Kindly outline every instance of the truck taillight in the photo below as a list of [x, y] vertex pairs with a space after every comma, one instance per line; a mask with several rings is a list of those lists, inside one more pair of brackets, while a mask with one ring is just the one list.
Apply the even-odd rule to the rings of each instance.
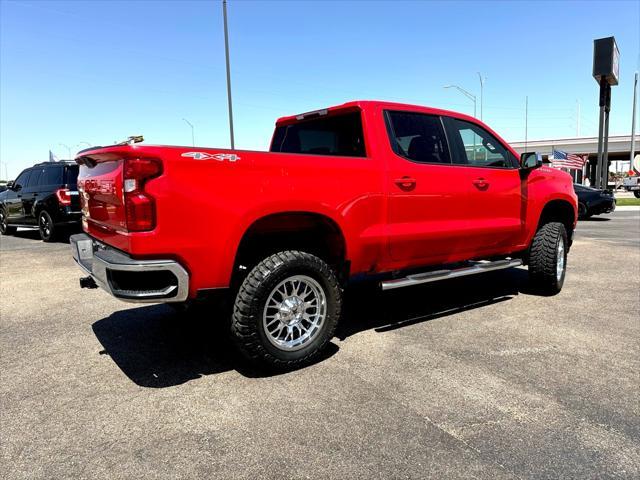
[[134, 159], [126, 159], [124, 163], [124, 198], [127, 226], [127, 230], [135, 232], [152, 230], [155, 226], [155, 203], [153, 198], [148, 193], [144, 191], [144, 185], [148, 180], [158, 176], [162, 173], [162, 165], [160, 161], [155, 159], [141, 158]]
[[70, 190], [66, 188], [62, 189], [55, 190], [55, 194], [57, 198], [60, 205], [67, 206], [71, 205], [71, 199]]

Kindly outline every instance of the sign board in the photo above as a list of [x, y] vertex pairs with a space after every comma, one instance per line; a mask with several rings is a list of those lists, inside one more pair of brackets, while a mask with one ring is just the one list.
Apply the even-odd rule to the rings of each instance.
[[604, 77], [609, 85], [618, 85], [619, 73], [619, 58], [620, 54], [614, 36], [594, 40], [593, 76], [599, 84]]

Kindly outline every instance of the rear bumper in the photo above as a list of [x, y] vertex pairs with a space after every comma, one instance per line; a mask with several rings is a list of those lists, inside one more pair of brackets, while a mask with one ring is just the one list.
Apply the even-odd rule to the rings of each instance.
[[73, 257], [79, 267], [92, 277], [96, 284], [115, 297], [124, 301], [140, 303], [181, 302], [187, 300], [189, 289], [189, 274], [178, 262], [171, 260], [158, 259], [148, 260], [137, 260], [132, 258], [124, 253], [94, 239], [83, 233], [70, 236], [70, 243]]
[[611, 198], [604, 198], [596, 201], [590, 204], [588, 208], [590, 214], [595, 215], [606, 213], [610, 213], [614, 211], [616, 207], [616, 203], [615, 199]]

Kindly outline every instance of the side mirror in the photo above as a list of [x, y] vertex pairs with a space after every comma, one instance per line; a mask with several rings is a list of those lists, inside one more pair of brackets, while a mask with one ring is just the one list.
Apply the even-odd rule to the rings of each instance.
[[522, 169], [526, 169], [530, 170], [541, 167], [543, 164], [542, 155], [536, 152], [527, 152], [520, 155], [520, 164]]
[[13, 190], [14, 185], [14, 181], [12, 180], [10, 181], [8, 181], [6, 185], [7, 189], [12, 190]]

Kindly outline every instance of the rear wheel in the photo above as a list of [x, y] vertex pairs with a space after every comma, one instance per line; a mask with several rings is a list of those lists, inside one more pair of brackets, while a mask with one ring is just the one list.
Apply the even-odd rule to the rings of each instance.
[[333, 337], [341, 312], [341, 291], [334, 273], [326, 263], [316, 256], [301, 251], [283, 251], [270, 256], [258, 264], [244, 280], [236, 297], [232, 319], [231, 331], [234, 341], [244, 356], [254, 362], [282, 368], [295, 368], [309, 363], [319, 355]]
[[562, 223], [552, 222], [541, 226], [535, 235], [531, 246], [529, 260], [529, 273], [532, 286], [541, 293], [552, 295], [558, 293], [562, 288], [566, 273], [567, 248], [568, 246], [566, 229]]
[[57, 232], [55, 226], [51, 217], [46, 210], [42, 210], [38, 217], [38, 223], [39, 231], [41, 238], [44, 242], [51, 242], [55, 240]]
[[5, 235], [11, 235], [15, 233], [17, 229], [16, 227], [10, 226], [7, 223], [7, 217], [5, 212], [4, 209], [0, 209], [0, 234]]
[[640, 198], [640, 190], [635, 190], [634, 192], [634, 196], [637, 198]]
[[578, 217], [581, 219], [585, 219], [590, 217], [587, 207], [584, 203], [579, 203], [578, 206]]

